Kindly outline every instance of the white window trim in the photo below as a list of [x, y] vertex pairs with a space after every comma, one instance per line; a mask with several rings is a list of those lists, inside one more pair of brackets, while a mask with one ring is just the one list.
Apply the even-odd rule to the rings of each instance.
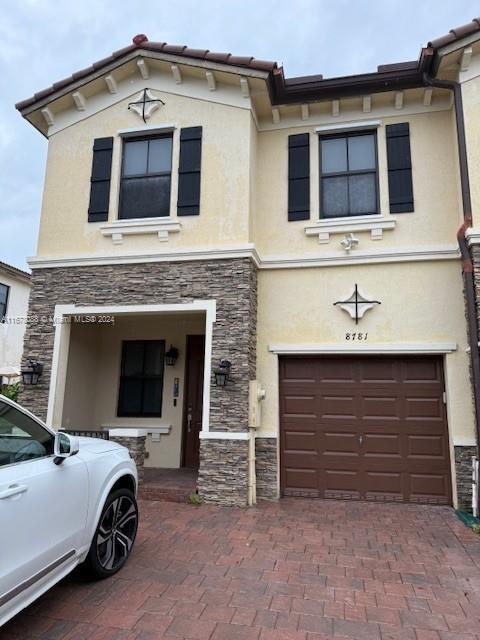
[[315, 128], [315, 132], [322, 134], [322, 133], [329, 134], [339, 132], [349, 132], [359, 130], [370, 129], [374, 129], [382, 126], [382, 120], [368, 120], [364, 121], [359, 121], [326, 125], [320, 126]]
[[[397, 219], [390, 217], [386, 217], [380, 213], [358, 216], [348, 216], [333, 218], [320, 218], [313, 224], [307, 224], [304, 228], [306, 236], [318, 236], [319, 244], [329, 244], [331, 234], [345, 234], [363, 231], [370, 231], [371, 240], [383, 240], [383, 230], [395, 229]], [[382, 120], [377, 119], [334, 124], [315, 127], [318, 141], [323, 134], [346, 133], [376, 129], [382, 126]], [[321, 197], [320, 188], [321, 177], [320, 170], [320, 163], [318, 159], [320, 152], [320, 146], [318, 143], [317, 154], [317, 174], [318, 195], [317, 210], [320, 217], [320, 201]], [[376, 167], [378, 198], [379, 205], [381, 208], [380, 187], [380, 165], [378, 157], [378, 136], [377, 134], [376, 147], [376, 154], [377, 162]]]
[[160, 125], [147, 125], [136, 127], [121, 129], [117, 131], [118, 135], [123, 138], [152, 135], [172, 132], [178, 128], [178, 123], [165, 123]]
[[[164, 224], [168, 221], [177, 221], [176, 208], [178, 193], [178, 175], [180, 139], [180, 129], [178, 123], [165, 123], [155, 126], [147, 125], [117, 130], [114, 142], [114, 159], [112, 166], [109, 221], [99, 228], [103, 236], [110, 236], [114, 244], [122, 244], [124, 235], [137, 235], [149, 233], [158, 233], [158, 239], [162, 242], [167, 242], [169, 232], [176, 232], [181, 230], [181, 224], [177, 228]], [[142, 136], [146, 137], [168, 133], [172, 133], [171, 181], [170, 186], [170, 202], [169, 211], [167, 216], [137, 219], [133, 218], [119, 219], [122, 176], [123, 140], [133, 137]], [[132, 230], [127, 232], [116, 230], [114, 235], [108, 231], [118, 224], [126, 227], [126, 223], [131, 223]], [[155, 224], [161, 225], [157, 232], [149, 227]], [[135, 227], [140, 225], [139, 230], [135, 231]]]
[[170, 233], [179, 233], [182, 227], [181, 223], [172, 219], [169, 215], [161, 218], [138, 218], [136, 219], [128, 218], [120, 220], [100, 226], [101, 234], [105, 237], [110, 237], [113, 244], [122, 244], [125, 235], [142, 235], [155, 234], [160, 242], [168, 242]]
[[393, 230], [396, 226], [396, 218], [390, 216], [386, 217], [381, 215], [366, 215], [364, 216], [355, 216], [336, 218], [320, 219], [315, 223], [304, 227], [306, 236], [318, 236], [318, 240], [320, 244], [325, 244], [329, 242], [331, 234], [344, 234], [365, 231], [370, 231], [371, 240], [382, 240], [384, 230]]

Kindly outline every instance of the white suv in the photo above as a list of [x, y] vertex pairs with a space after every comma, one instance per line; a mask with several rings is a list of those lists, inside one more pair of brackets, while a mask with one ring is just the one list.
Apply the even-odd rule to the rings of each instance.
[[112, 441], [89, 438], [76, 438], [50, 429], [32, 414], [0, 394], [0, 626], [33, 601], [81, 563], [95, 577], [110, 577], [125, 564], [133, 547], [138, 523], [138, 510], [136, 501], [137, 471], [127, 449]]

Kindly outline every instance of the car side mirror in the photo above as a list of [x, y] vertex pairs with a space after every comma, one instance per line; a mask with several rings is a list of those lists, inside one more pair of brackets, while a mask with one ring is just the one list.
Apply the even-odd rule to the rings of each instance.
[[54, 445], [54, 464], [59, 465], [67, 458], [77, 454], [79, 450], [79, 443], [78, 438], [62, 432], [58, 432], [55, 434]]

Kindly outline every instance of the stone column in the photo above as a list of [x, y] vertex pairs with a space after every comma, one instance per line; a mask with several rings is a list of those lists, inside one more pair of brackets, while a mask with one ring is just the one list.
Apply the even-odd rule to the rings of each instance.
[[277, 480], [278, 470], [278, 465], [277, 438], [266, 438], [258, 437], [255, 441], [256, 471], [256, 493], [258, 499], [265, 499], [274, 500], [278, 499], [278, 484]]
[[[249, 381], [256, 378], [257, 271], [255, 266], [248, 260], [236, 261], [232, 260], [224, 263], [222, 272], [217, 274], [217, 287], [214, 297], [217, 303], [216, 320], [213, 326], [212, 353], [212, 372], [210, 398], [210, 426], [209, 437], [200, 440], [200, 464], [198, 480], [199, 493], [205, 501], [228, 506], [244, 506], [248, 505], [249, 433]], [[232, 364], [230, 376], [225, 387], [216, 386], [213, 371], [222, 359], [228, 359]]]
[[144, 466], [146, 446], [146, 431], [140, 429], [117, 428], [113, 429], [109, 429], [109, 439], [124, 446], [129, 450], [130, 454], [136, 465], [138, 474], [138, 481], [139, 485], [143, 484], [144, 478]]

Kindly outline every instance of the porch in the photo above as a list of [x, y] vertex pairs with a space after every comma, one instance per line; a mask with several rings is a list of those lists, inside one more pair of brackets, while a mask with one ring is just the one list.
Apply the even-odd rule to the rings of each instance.
[[184, 308], [160, 313], [127, 313], [109, 316], [108, 312], [101, 314], [72, 314], [59, 327], [55, 386], [49, 402], [49, 421], [52, 426], [83, 435], [100, 435], [109, 433], [111, 438], [128, 445], [136, 459], [139, 474], [146, 481], [141, 495], [175, 501], [185, 501], [191, 493], [195, 493], [199, 464], [200, 434], [203, 422], [203, 412], [206, 311], [175, 304]]

